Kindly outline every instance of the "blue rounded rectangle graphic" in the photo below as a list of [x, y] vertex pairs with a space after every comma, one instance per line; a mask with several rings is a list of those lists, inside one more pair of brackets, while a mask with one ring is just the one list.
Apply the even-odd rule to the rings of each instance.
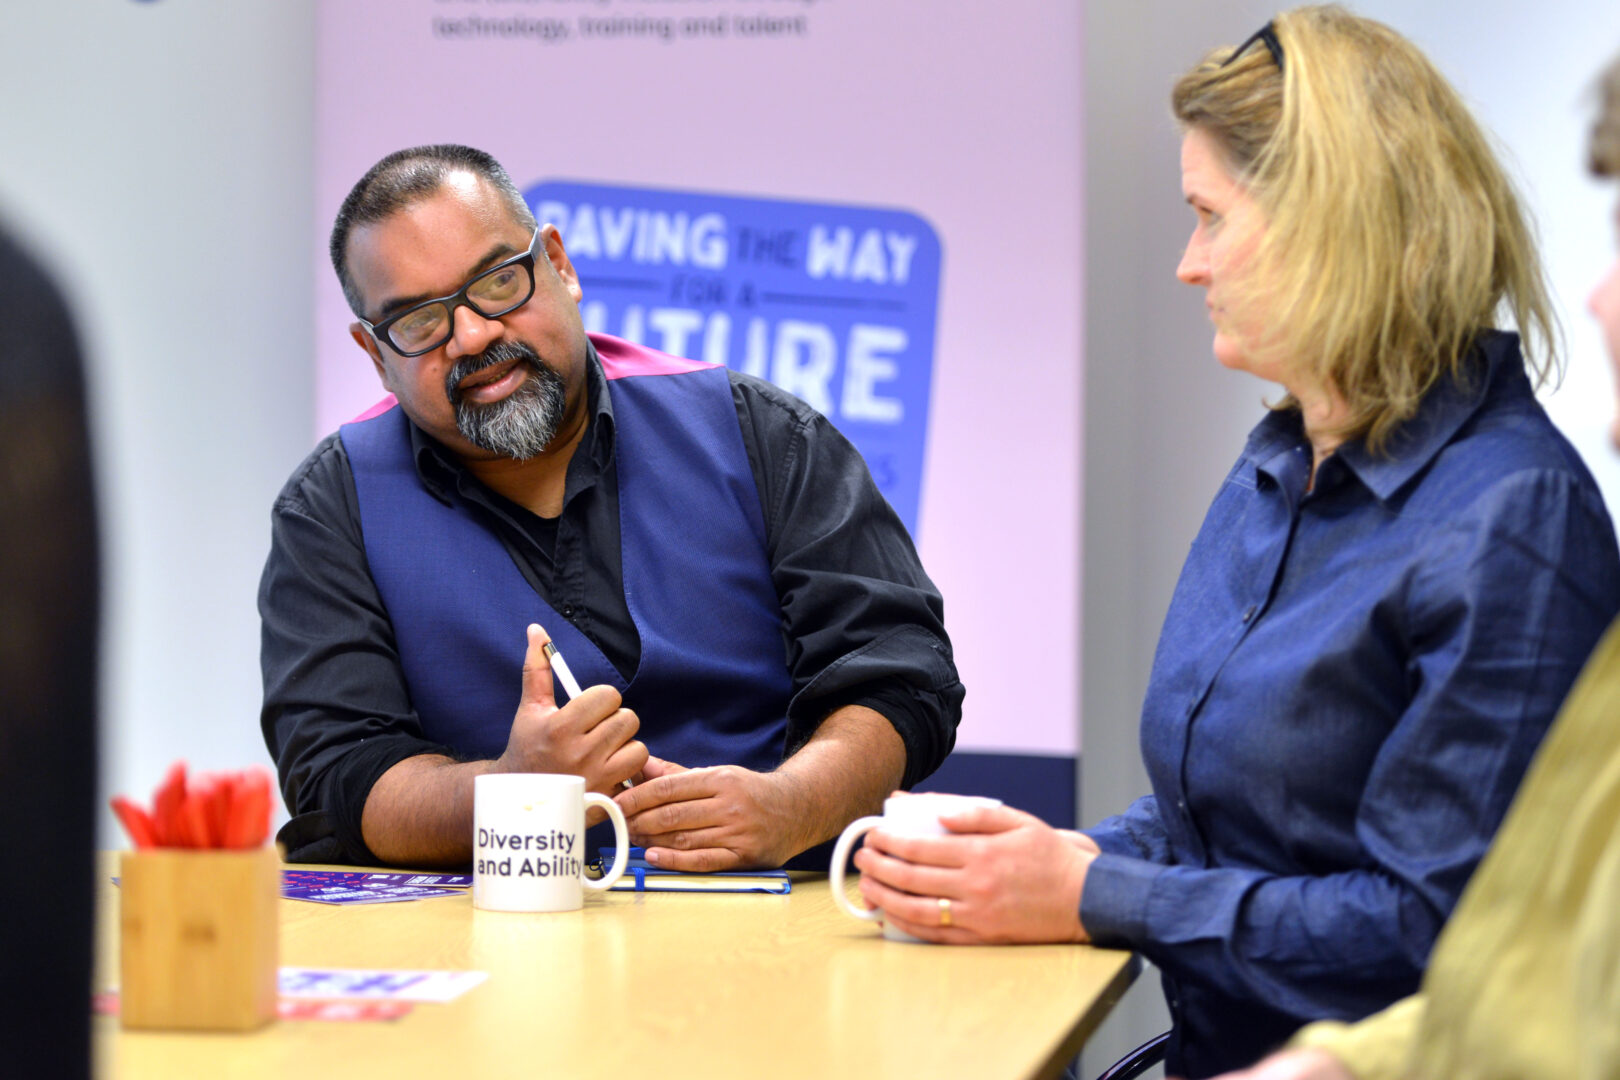
[[556, 225], [585, 290], [581, 310], [586, 327], [691, 359], [713, 361], [766, 379], [808, 402], [831, 420], [862, 453], [880, 489], [915, 537], [930, 397], [941, 255], [937, 233], [921, 216], [897, 210], [562, 181], [543, 181], [524, 192], [539, 221]]

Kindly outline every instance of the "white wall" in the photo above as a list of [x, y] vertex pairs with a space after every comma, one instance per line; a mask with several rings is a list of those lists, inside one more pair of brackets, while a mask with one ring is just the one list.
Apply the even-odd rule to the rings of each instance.
[[[309, 231], [312, 208], [312, 0], [60, 0], [8, 7], [0, 63], [0, 216], [47, 260], [76, 309], [89, 362], [106, 576], [103, 629], [103, 789], [146, 796], [177, 756], [205, 769], [269, 761], [258, 731], [256, 580], [268, 546], [269, 507], [282, 482], [309, 447], [312, 392]], [[102, 843], [122, 843], [107, 817]]]

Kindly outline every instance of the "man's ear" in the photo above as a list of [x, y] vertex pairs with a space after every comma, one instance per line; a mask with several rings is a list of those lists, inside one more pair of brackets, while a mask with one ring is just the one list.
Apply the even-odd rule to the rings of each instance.
[[582, 289], [579, 283], [578, 277], [564, 248], [560, 233], [554, 225], [548, 223], [541, 227], [541, 236], [547, 258], [576, 304], [582, 300]]
[[380, 349], [376, 341], [361, 323], [357, 321], [350, 324], [349, 329], [352, 338], [371, 358], [384, 388], [392, 392], [389, 375], [380, 353]]

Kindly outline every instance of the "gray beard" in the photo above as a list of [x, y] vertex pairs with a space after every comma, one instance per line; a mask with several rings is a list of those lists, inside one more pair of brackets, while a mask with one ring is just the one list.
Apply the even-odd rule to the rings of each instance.
[[[563, 419], [566, 403], [566, 390], [563, 378], [527, 346], [520, 342], [501, 341], [477, 356], [461, 358], [446, 377], [447, 396], [454, 409], [458, 432], [477, 448], [520, 461], [539, 456], [554, 438]], [[514, 393], [495, 403], [484, 405], [465, 401], [457, 386], [472, 373], [516, 359], [527, 368], [530, 375]]]

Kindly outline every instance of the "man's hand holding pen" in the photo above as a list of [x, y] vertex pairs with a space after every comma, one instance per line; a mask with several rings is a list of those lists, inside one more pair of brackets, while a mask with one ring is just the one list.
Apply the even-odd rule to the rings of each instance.
[[[697, 872], [778, 867], [799, 853], [836, 835], [844, 823], [863, 812], [901, 776], [904, 752], [898, 736], [882, 716], [862, 706], [849, 705], [828, 715], [808, 742], [773, 772], [757, 772], [734, 764], [692, 768], [648, 755], [647, 747], [633, 738], [640, 723], [611, 686], [599, 685], [581, 689], [544, 630], [531, 625], [524, 672], [524, 697], [512, 730], [512, 742], [498, 767], [505, 768], [515, 745], [536, 754], [544, 764], [528, 766], [526, 771], [572, 772], [585, 777], [589, 790], [613, 795], [625, 816], [633, 844], [645, 848], [648, 863], [663, 869]], [[850, 761], [878, 762], [861, 791], [832, 791], [824, 778], [834, 771], [847, 774]], [[561, 709], [555, 703], [552, 679], [554, 672], [570, 699]], [[589, 825], [602, 816], [598, 810], [586, 817]]]
[[585, 777], [587, 789], [605, 794], [620, 790], [623, 782], [637, 775], [648, 760], [647, 748], [634, 738], [640, 723], [633, 711], [623, 708], [620, 693], [608, 685], [593, 686], [574, 695], [561, 707], [556, 704], [551, 667], [545, 652], [550, 639], [539, 625], [530, 625], [522, 679], [522, 694], [506, 748], [496, 764], [497, 771], [566, 773]]

